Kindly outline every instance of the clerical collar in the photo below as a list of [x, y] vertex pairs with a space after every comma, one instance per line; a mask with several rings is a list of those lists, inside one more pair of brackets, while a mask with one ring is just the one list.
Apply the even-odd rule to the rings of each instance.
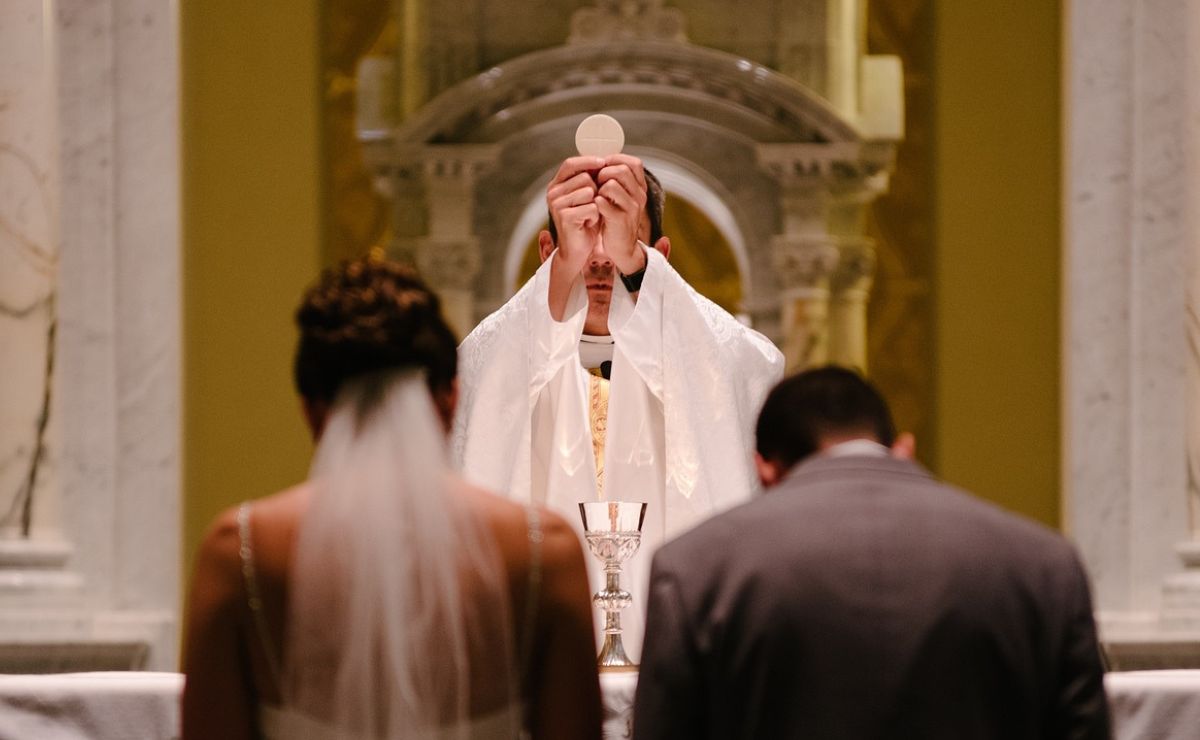
[[835, 444], [821, 452], [822, 456], [831, 457], [863, 456], [880, 457], [886, 457], [891, 454], [889, 448], [873, 440], [859, 438]]
[[580, 339], [579, 346], [579, 354], [581, 363], [584, 368], [589, 369], [600, 367], [602, 363], [612, 361], [613, 355], [614, 341], [611, 336], [602, 336], [583, 334]]

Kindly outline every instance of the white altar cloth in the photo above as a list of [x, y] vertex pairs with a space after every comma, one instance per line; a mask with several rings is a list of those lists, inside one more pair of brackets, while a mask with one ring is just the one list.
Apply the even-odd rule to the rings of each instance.
[[603, 740], [622, 740], [632, 737], [633, 708], [638, 677], [637, 672], [602, 672], [600, 678], [603, 707]]
[[172, 740], [179, 737], [180, 699], [184, 676], [176, 673], [132, 672], [95, 672], [91, 673], [30, 675], [0, 675], [0, 740]]
[[1155, 740], [1194, 739], [1200, 736], [1200, 670], [1159, 670], [1155, 671], [1120, 672], [1105, 674], [1105, 685], [1114, 722], [1114, 740], [1151, 739]]
[[[179, 734], [179, 700], [183, 684], [182, 674], [137, 672], [105, 672], [38, 675], [0, 675], [0, 740], [35, 738], [42, 740], [174, 740]], [[1106, 674], [1105, 683], [1112, 710], [1115, 739], [1194, 740], [1200, 732], [1200, 669], [1114, 673]], [[603, 673], [600, 680], [603, 695], [605, 740], [625, 740], [631, 736], [637, 673]]]

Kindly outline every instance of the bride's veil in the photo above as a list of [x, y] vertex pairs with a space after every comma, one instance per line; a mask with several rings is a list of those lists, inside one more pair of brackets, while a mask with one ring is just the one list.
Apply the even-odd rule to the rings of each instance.
[[338, 729], [346, 736], [373, 738], [468, 737], [468, 724], [475, 718], [508, 713], [514, 720], [509, 737], [516, 737], [520, 715], [506, 571], [488, 526], [455, 491], [447, 470], [444, 436], [423, 374], [413, 371], [369, 375], [346, 384], [330, 412], [315, 456], [311, 477], [313, 497], [298, 534], [291, 571], [293, 575], [282, 686], [285, 707]]

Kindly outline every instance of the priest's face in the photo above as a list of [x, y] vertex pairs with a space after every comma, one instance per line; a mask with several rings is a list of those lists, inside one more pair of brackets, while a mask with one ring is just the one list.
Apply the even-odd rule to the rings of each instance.
[[616, 269], [604, 248], [602, 240], [597, 239], [595, 247], [583, 269], [582, 276], [588, 295], [588, 309], [583, 331], [587, 334], [598, 335], [608, 335], [608, 315], [611, 302], [613, 283], [616, 276]]
[[[596, 239], [596, 245], [582, 271], [582, 277], [587, 291], [589, 303], [583, 330], [586, 334], [603, 336], [609, 335], [608, 318], [614, 281], [618, 278], [616, 268], [605, 250], [602, 239]], [[650, 229], [647, 219], [643, 217], [638, 228], [638, 239], [645, 243], [649, 241]]]
[[[597, 239], [596, 244], [581, 272], [581, 276], [588, 294], [588, 310], [583, 329], [585, 334], [603, 336], [609, 335], [608, 319], [614, 281], [618, 278], [615, 265], [605, 250], [602, 239]], [[548, 259], [555, 247], [550, 233], [544, 229], [539, 235], [539, 250], [542, 261]], [[638, 227], [638, 239], [645, 244], [649, 244], [651, 233], [648, 219], [644, 215]], [[663, 235], [652, 247], [665, 257], [669, 257], [671, 240]]]

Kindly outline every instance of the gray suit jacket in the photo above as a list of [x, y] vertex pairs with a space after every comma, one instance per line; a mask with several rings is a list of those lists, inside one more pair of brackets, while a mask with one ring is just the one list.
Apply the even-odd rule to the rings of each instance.
[[782, 483], [758, 499], [716, 517], [661, 548], [655, 556], [634, 727], [637, 739], [894, 738], [1012, 739], [1110, 737], [1109, 720], [1086, 575], [1072, 546], [1057, 533], [937, 482], [916, 464], [882, 457], [815, 457], [797, 466]]

